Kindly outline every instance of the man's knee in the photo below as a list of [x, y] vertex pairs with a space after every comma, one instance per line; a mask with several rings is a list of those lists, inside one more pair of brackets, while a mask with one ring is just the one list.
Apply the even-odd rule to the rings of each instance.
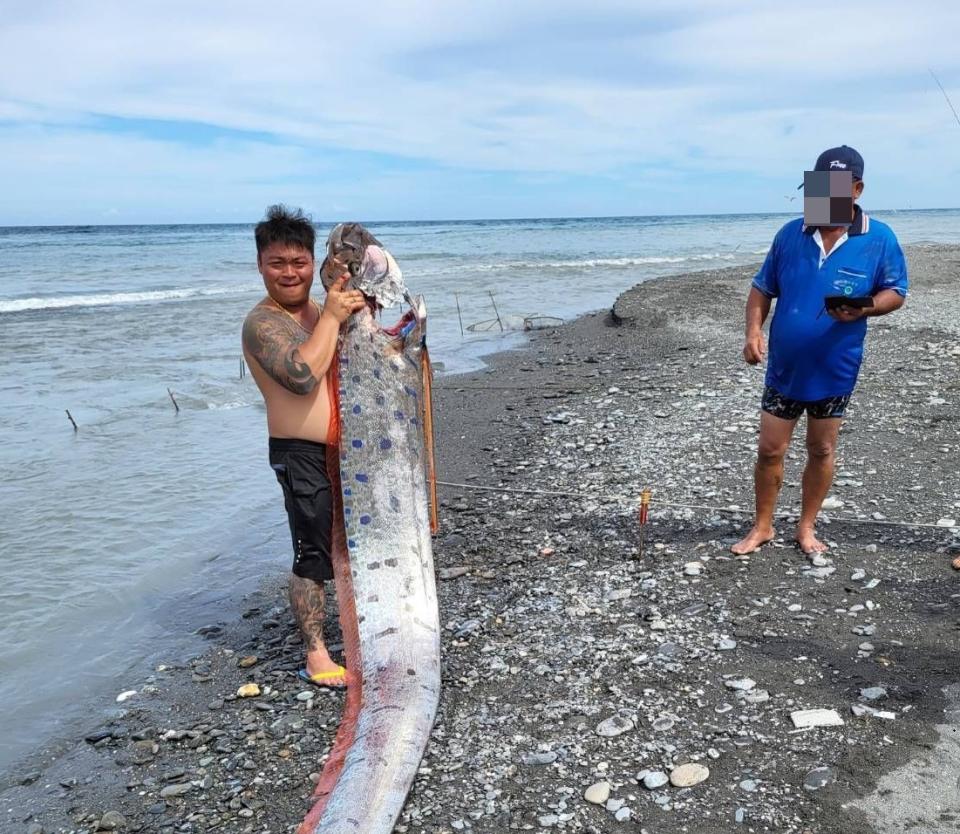
[[821, 462], [828, 462], [834, 458], [836, 450], [836, 445], [834, 441], [818, 439], [816, 440], [807, 440], [807, 451], [809, 459]]
[[291, 571], [289, 575], [289, 585], [309, 589], [318, 588], [323, 591], [326, 587], [326, 583], [331, 580], [323, 578], [323, 573], [316, 573], [312, 571], [305, 573], [303, 572]]
[[789, 446], [789, 440], [785, 441], [778, 441], [761, 438], [758, 448], [758, 464], [765, 466], [772, 466], [779, 465], [783, 461]]

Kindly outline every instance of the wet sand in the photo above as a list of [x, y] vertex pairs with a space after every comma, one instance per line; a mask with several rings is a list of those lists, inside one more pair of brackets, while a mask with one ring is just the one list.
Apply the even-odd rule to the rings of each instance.
[[[578, 494], [566, 496], [444, 488], [436, 555], [443, 635], [444, 692], [434, 736], [397, 831], [436, 834], [458, 831], [801, 832], [844, 834], [957, 831], [956, 711], [943, 690], [960, 681], [957, 647], [960, 586], [947, 556], [956, 538], [946, 529], [889, 526], [875, 521], [960, 519], [960, 490], [955, 473], [960, 453], [960, 303], [956, 292], [960, 247], [909, 247], [913, 292], [905, 309], [870, 324], [867, 358], [841, 439], [833, 516], [849, 518], [821, 526], [832, 550], [817, 566], [792, 547], [790, 520], [781, 522], [781, 538], [751, 557], [733, 558], [727, 548], [747, 529], [762, 373], [741, 360], [742, 306], [753, 270], [738, 268], [660, 279], [626, 292], [608, 310], [532, 336], [529, 346], [495, 356], [483, 372], [439, 379], [436, 388], [440, 475], [447, 483]], [[209, 653], [187, 663], [172, 662], [145, 681], [117, 685], [137, 690], [115, 717], [51, 760], [39, 756], [16, 771], [3, 793], [3, 831], [80, 832], [119, 822], [126, 831], [287, 832], [299, 823], [339, 720], [341, 695], [303, 690], [293, 675], [301, 657], [278, 576], [249, 597], [243, 620], [211, 624]], [[799, 435], [789, 456], [781, 509], [797, 508], [804, 446]], [[843, 725], [795, 732], [790, 713], [807, 707], [837, 710]], [[657, 786], [677, 765], [705, 764], [710, 775], [693, 787]], [[654, 501], [642, 545], [634, 500], [648, 485]], [[587, 787], [608, 784], [610, 798], [601, 806], [583, 799]], [[237, 699], [239, 685], [258, 682], [260, 697]], [[810, 791], [820, 767], [827, 785]]]

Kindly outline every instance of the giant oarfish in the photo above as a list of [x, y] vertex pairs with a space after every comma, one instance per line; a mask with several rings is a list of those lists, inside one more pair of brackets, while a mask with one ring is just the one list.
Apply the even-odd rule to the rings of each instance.
[[[346, 659], [348, 688], [340, 728], [315, 793], [316, 802], [301, 825], [299, 834], [388, 834], [393, 829], [421, 761], [435, 718], [440, 692], [439, 624], [432, 553], [427, 470], [432, 471], [432, 438], [424, 435], [429, 372], [424, 373], [426, 313], [423, 298], [408, 295], [394, 259], [359, 224], [340, 224], [330, 234], [323, 274], [326, 283], [347, 268], [352, 276], [347, 287], [360, 289], [369, 300], [368, 307], [353, 315], [344, 326], [337, 358], [338, 372], [329, 376], [339, 449], [332, 444], [329, 464], [334, 496], [333, 562]], [[394, 328], [382, 329], [375, 315], [379, 308], [392, 306], [403, 297], [411, 308]]]

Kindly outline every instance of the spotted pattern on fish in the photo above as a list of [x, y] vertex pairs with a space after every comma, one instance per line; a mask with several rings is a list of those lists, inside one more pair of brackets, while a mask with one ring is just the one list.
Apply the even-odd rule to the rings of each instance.
[[[425, 750], [435, 718], [440, 689], [439, 627], [427, 500], [424, 441], [419, 418], [424, 398], [420, 364], [426, 317], [422, 299], [408, 299], [413, 309], [395, 332], [382, 331], [368, 308], [352, 316], [342, 338], [336, 396], [339, 407], [339, 452], [331, 453], [332, 462], [340, 464], [334, 508], [340, 507], [334, 532], [334, 561], [347, 661], [348, 690], [345, 717], [317, 789], [317, 804], [301, 825], [300, 834], [340, 834], [360, 830], [367, 834], [391, 834]], [[345, 245], [364, 237], [340, 233]], [[374, 286], [366, 275], [364, 287]]]

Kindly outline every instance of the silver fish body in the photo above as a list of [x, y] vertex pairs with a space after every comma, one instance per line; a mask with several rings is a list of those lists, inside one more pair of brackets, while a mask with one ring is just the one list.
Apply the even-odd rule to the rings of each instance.
[[413, 307], [397, 333], [382, 330], [369, 309], [360, 310], [346, 324], [339, 355], [339, 484], [342, 516], [340, 572], [337, 585], [348, 670], [349, 690], [340, 732], [318, 792], [319, 802], [299, 830], [311, 834], [388, 834], [393, 830], [426, 749], [437, 711], [440, 692], [439, 625], [427, 498], [426, 453], [423, 430], [424, 387], [421, 364], [426, 319], [424, 301], [407, 297]]

